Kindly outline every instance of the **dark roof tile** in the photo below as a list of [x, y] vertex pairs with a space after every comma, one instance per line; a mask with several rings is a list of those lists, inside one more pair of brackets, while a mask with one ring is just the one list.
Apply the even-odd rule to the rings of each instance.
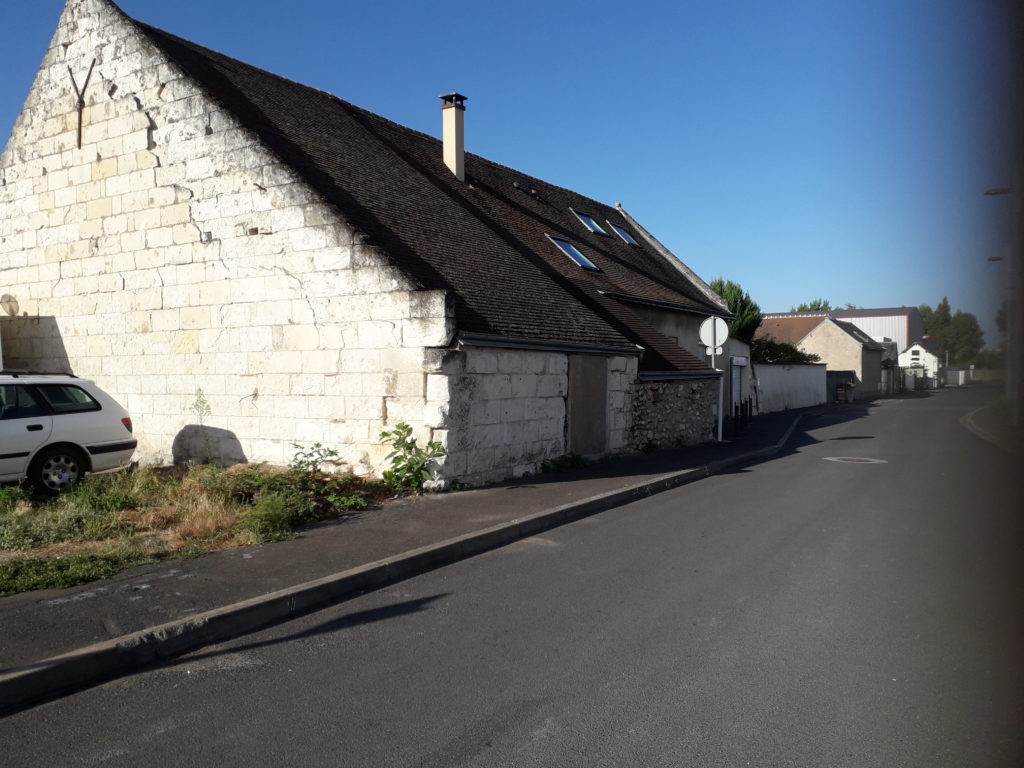
[[[471, 154], [466, 155], [466, 183], [459, 182], [443, 163], [440, 141], [362, 109], [320, 90], [306, 87], [136, 21], [147, 37], [293, 169], [422, 288], [451, 291], [459, 331], [622, 348], [640, 343], [646, 350], [640, 368], [647, 370], [708, 371], [707, 365], [668, 339], [607, 293], [627, 294], [676, 305], [702, 314], [724, 314], [698, 288], [636, 232], [637, 246], [589, 231], [571, 211], [570, 207], [633, 231], [617, 209]], [[601, 271], [582, 270], [559, 251], [545, 235], [564, 237], [580, 248]]]

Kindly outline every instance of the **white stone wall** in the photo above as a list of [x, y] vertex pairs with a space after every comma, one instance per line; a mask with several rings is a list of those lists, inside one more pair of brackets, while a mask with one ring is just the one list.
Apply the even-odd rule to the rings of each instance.
[[638, 357], [609, 357], [608, 402], [609, 408], [608, 431], [608, 449], [610, 453], [620, 453], [634, 450], [631, 440], [631, 430], [633, 426], [635, 386], [637, 381]]
[[[424, 348], [448, 344], [454, 326], [442, 292], [413, 292], [410, 285], [267, 149], [169, 62], [104, 0], [70, 2], [0, 162], [0, 293], [8, 310], [2, 326], [5, 362], [8, 366], [61, 367], [94, 379], [132, 412], [143, 460], [160, 461], [198, 449], [202, 430], [219, 457], [284, 462], [293, 454], [292, 443], [321, 442], [338, 450], [357, 472], [371, 471], [387, 450], [377, 443], [380, 431], [404, 419], [429, 438]], [[82, 148], [77, 147], [78, 112], [68, 66], [81, 87], [95, 58], [82, 115]], [[200, 389], [210, 412], [196, 408]]]
[[756, 363], [755, 368], [757, 383], [757, 405], [759, 413], [768, 413], [785, 410], [808, 407], [826, 402], [827, 395], [826, 372], [826, 364], [776, 364]]
[[568, 360], [564, 353], [499, 349], [467, 348], [460, 351], [438, 352], [434, 373], [428, 375], [428, 411], [435, 438], [444, 444], [448, 452], [442, 463], [442, 475], [447, 480], [456, 479], [476, 485], [520, 476], [538, 471], [540, 461], [565, 454], [565, 424]]

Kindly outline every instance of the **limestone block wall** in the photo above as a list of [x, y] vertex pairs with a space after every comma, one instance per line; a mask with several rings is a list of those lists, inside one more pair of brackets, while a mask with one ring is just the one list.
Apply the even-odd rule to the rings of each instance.
[[631, 432], [633, 425], [635, 388], [637, 380], [638, 357], [609, 357], [608, 400], [609, 413], [608, 424], [608, 451], [613, 454], [633, 451]]
[[638, 381], [633, 385], [632, 400], [632, 425], [628, 435], [631, 451], [677, 448], [715, 439], [718, 392], [718, 379], [709, 379], [670, 381]]
[[[293, 453], [292, 443], [320, 442], [337, 449], [357, 472], [378, 468], [386, 448], [378, 444], [379, 431], [405, 419], [427, 438], [428, 379], [423, 348], [447, 345], [454, 330], [451, 311], [442, 292], [418, 292], [287, 167], [159, 53], [114, 7], [101, 0], [77, 0], [69, 3], [0, 162], [0, 285], [4, 362], [11, 367], [60, 368], [94, 379], [131, 411], [144, 461], [196, 458], [200, 450], [228, 459], [285, 462]], [[82, 87], [90, 69], [79, 148], [77, 98], [67, 69]]]
[[804, 338], [798, 346], [803, 351], [818, 355], [821, 361], [827, 364], [829, 370], [853, 370], [860, 384], [862, 380], [862, 345], [832, 322], [826, 320], [821, 323]]
[[565, 413], [568, 382], [568, 361], [565, 353], [499, 349], [467, 348], [459, 351], [438, 352], [433, 372], [428, 375], [428, 424], [437, 427], [432, 434], [447, 447], [448, 454], [441, 463], [442, 477], [477, 484], [492, 482], [537, 471], [542, 460], [565, 454]]

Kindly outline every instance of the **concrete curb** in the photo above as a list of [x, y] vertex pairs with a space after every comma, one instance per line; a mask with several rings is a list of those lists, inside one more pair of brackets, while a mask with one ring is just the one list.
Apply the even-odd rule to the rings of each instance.
[[508, 544], [536, 534], [755, 461], [766, 459], [781, 451], [802, 416], [797, 416], [781, 439], [775, 445], [714, 462], [701, 467], [665, 474], [620, 490], [604, 493], [440, 542], [282, 590], [105, 641], [0, 674], [0, 715], [11, 714], [47, 700], [122, 676], [147, 665], [277, 624], [354, 596]]
[[993, 406], [987, 405], [975, 409], [959, 418], [960, 424], [973, 434], [983, 440], [992, 444], [1005, 451], [1012, 450], [1006, 440], [979, 425], [975, 420], [975, 416], [985, 410]]

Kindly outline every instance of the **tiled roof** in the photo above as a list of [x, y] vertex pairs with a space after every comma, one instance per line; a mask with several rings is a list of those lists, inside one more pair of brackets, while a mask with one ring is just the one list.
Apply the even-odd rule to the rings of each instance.
[[834, 323], [848, 334], [861, 343], [864, 348], [873, 351], [884, 351], [885, 347], [880, 343], [875, 341], [854, 324], [833, 318], [832, 319]]
[[767, 315], [763, 317], [761, 324], [755, 332], [755, 338], [765, 338], [784, 343], [797, 344], [810, 332], [827, 318], [824, 314], [802, 314], [791, 316]]
[[[620, 210], [468, 153], [464, 184], [443, 163], [441, 142], [355, 106], [322, 91], [292, 82], [136, 21], [147, 37], [299, 174], [354, 227], [424, 289], [445, 289], [453, 295], [457, 329], [466, 333], [618, 348], [641, 345], [645, 350], [640, 366], [645, 371], [708, 372], [708, 366], [644, 321], [625, 304], [605, 294], [627, 294], [676, 305], [704, 314], [727, 314], [631, 227]], [[627, 244], [609, 229], [609, 237], [590, 232], [569, 209], [591, 214], [604, 227], [607, 220], [633, 232], [640, 246]], [[601, 271], [582, 270], [557, 249], [545, 235], [561, 236], [576, 245]]]

